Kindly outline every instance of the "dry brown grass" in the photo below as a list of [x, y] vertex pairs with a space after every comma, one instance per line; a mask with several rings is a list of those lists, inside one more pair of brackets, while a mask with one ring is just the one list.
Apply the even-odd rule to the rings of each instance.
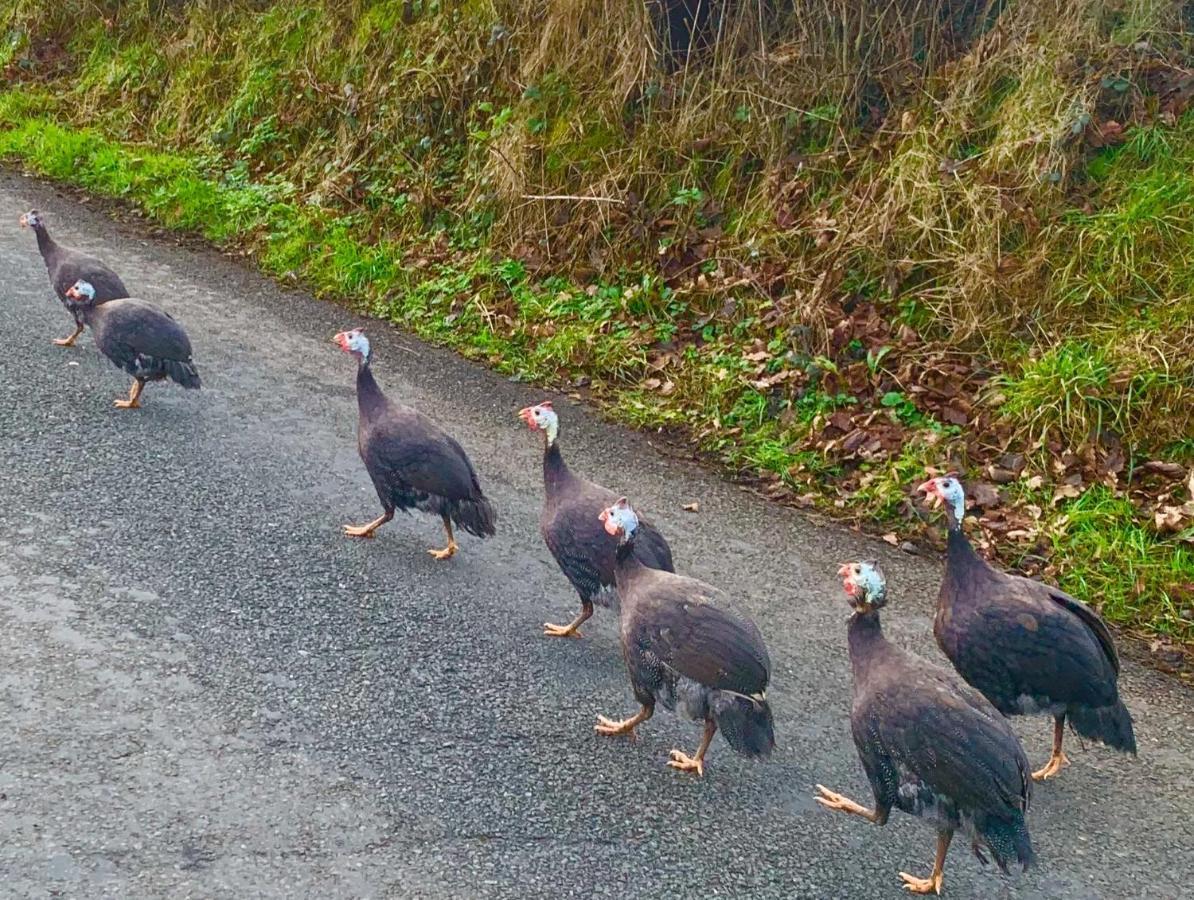
[[[1145, 83], [1149, 66], [1188, 64], [1191, 45], [1179, 0], [806, 0], [734, 3], [712, 22], [709, 45], [669, 62], [657, 23], [659, 4], [604, 0], [457, 0], [406, 5], [401, 0], [291, 3], [21, 2], [12, 17], [36, 40], [58, 39], [73, 56], [71, 106], [80, 122], [101, 122], [127, 139], [152, 141], [248, 164], [252, 176], [286, 179], [307, 202], [355, 214], [369, 235], [403, 244], [424, 242], [431, 227], [469, 230], [493, 252], [515, 254], [532, 265], [613, 279], [623, 270], [658, 272], [697, 310], [715, 310], [733, 296], [738, 318], [769, 323], [750, 335], [767, 341], [785, 323], [795, 348], [810, 355], [831, 353], [834, 309], [854, 291], [901, 313], [924, 337], [1006, 360], [1013, 374], [1063, 338], [1109, 346], [1145, 268], [1164, 265], [1165, 242], [1104, 251], [1125, 274], [1091, 273], [1083, 260], [1096, 235], [1080, 235], [1062, 219], [1082, 198], [1091, 129], [1112, 118], [1129, 127], [1157, 104]], [[1167, 373], [1150, 403], [1181, 401], [1194, 368], [1181, 346], [1191, 327], [1189, 284], [1167, 284], [1165, 330], [1126, 332], [1115, 366]], [[1103, 81], [1123, 76], [1132, 84], [1125, 93], [1107, 89]], [[1096, 285], [1075, 299], [1081, 279]]]

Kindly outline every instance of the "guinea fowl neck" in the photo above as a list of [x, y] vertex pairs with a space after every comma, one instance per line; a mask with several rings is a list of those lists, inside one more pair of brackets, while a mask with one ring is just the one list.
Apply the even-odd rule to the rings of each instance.
[[848, 647], [854, 678], [856, 682], [864, 678], [874, 662], [888, 646], [882, 631], [879, 612], [875, 609], [868, 612], [855, 612], [850, 618], [848, 624]]
[[94, 314], [97, 308], [95, 301], [86, 301], [70, 304], [68, 308], [85, 325], [91, 326], [93, 323]]
[[369, 362], [366, 358], [359, 363], [357, 379], [357, 392], [359, 409], [362, 416], [368, 415], [384, 407], [386, 399], [381, 389], [373, 375]]
[[40, 253], [42, 254], [43, 258], [47, 258], [57, 249], [57, 245], [44, 225], [39, 223], [39, 224], [32, 226], [35, 233]]
[[972, 568], [977, 565], [981, 566], [985, 565], [960, 527], [951, 517], [947, 540], [947, 579], [950, 574]]
[[545, 487], [548, 494], [553, 494], [573, 477], [563, 458], [557, 440], [547, 444], [544, 451], [543, 464]]
[[615, 552], [615, 583], [619, 586], [634, 578], [645, 569], [635, 553], [634, 546], [634, 538], [620, 542]]

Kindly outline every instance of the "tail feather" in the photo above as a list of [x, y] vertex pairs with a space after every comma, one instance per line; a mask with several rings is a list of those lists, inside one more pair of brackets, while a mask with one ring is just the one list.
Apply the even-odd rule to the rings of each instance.
[[1080, 706], [1068, 707], [1067, 718], [1075, 731], [1084, 738], [1099, 742], [1114, 749], [1135, 755], [1137, 750], [1132, 719], [1122, 700], [1118, 700], [1113, 705], [1099, 708]]
[[990, 851], [995, 862], [1004, 873], [1008, 872], [1009, 863], [1018, 862], [1025, 871], [1035, 863], [1035, 853], [1025, 821], [1023, 813], [1017, 810], [1012, 813], [1011, 818], [1002, 818], [994, 815], [976, 818], [975, 824], [978, 835], [974, 845], [974, 852], [982, 862], [986, 863], [979, 846], [979, 839]]
[[724, 691], [716, 691], [711, 699], [710, 707], [714, 721], [730, 746], [738, 753], [753, 759], [765, 759], [770, 756], [775, 744], [773, 716], [769, 705], [763, 695], [750, 696]]
[[162, 365], [170, 378], [184, 388], [191, 389], [199, 389], [201, 385], [199, 374], [191, 361], [184, 362], [173, 360], [165, 360]]
[[479, 537], [486, 537], [493, 536], [496, 532], [497, 513], [488, 499], [483, 496], [475, 500], [466, 500], [456, 501], [451, 504], [448, 513], [453, 523], [470, 534]]

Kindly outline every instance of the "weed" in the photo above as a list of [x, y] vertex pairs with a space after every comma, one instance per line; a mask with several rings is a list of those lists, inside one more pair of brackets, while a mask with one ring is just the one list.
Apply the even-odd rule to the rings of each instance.
[[1194, 623], [1189, 618], [1186, 603], [1194, 567], [1194, 553], [1181, 534], [1164, 539], [1138, 521], [1134, 505], [1103, 487], [1095, 487], [1066, 505], [1050, 536], [1057, 558], [1062, 560], [1061, 585], [1069, 591], [1092, 602], [1110, 619], [1121, 621], [1149, 621], [1154, 629], [1186, 641], [1194, 636]]

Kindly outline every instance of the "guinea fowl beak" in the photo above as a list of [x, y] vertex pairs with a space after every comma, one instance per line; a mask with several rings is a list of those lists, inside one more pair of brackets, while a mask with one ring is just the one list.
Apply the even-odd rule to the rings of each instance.
[[844, 577], [850, 573], [851, 565], [850, 563], [841, 563], [836, 574], [840, 577]]
[[937, 496], [937, 487], [935, 479], [930, 479], [918, 486], [917, 491], [919, 492], [923, 492], [930, 496]]
[[531, 407], [527, 407], [520, 410], [517, 415], [523, 421], [528, 425], [531, 430], [536, 430], [538, 427], [533, 415], [533, 411]]
[[27, 214], [22, 214], [19, 219], [19, 223], [21, 227], [27, 227], [28, 223], [28, 218]]

